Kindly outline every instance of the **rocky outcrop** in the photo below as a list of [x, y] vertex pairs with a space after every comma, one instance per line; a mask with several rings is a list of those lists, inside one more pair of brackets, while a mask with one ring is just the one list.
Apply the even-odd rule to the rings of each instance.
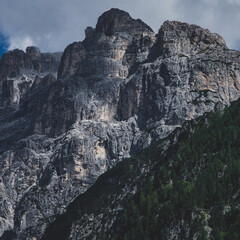
[[[0, 178], [2, 195], [0, 212], [1, 234], [5, 231], [2, 239], [14, 239], [13, 235], [20, 239], [41, 238], [46, 226], [55, 219], [57, 215], [64, 212], [68, 204], [80, 193], [84, 192], [96, 181], [97, 177], [122, 159], [133, 155], [141, 149], [166, 136], [186, 120], [193, 119], [207, 112], [224, 107], [240, 96], [239, 59], [240, 55], [238, 51], [229, 50], [221, 37], [197, 26], [184, 23], [166, 21], [156, 35], [143, 21], [132, 19], [129, 14], [117, 9], [112, 9], [100, 16], [95, 29], [90, 27], [86, 29], [85, 41], [72, 43], [64, 51], [56, 79], [53, 73], [58, 60], [50, 60], [52, 55], [42, 54], [35, 49], [29, 48], [26, 53], [16, 50], [6, 54], [1, 61], [1, 82], [8, 81], [4, 84], [5, 107], [0, 108], [0, 144], [0, 161], [1, 167]], [[22, 69], [31, 69], [32, 83], [24, 85], [22, 92], [18, 98], [14, 92], [17, 85], [6, 78], [18, 78], [21, 74]], [[10, 58], [16, 51], [18, 58]]]
[[26, 52], [17, 49], [9, 52], [5, 53], [0, 61], [0, 97], [2, 106], [7, 106], [18, 105], [22, 97], [30, 88], [36, 76], [43, 77], [50, 73], [56, 76], [58, 68], [62, 53], [41, 53], [39, 49], [35, 47], [27, 47]]
[[238, 62], [239, 56], [239, 52], [229, 50], [218, 45], [215, 45], [202, 50], [200, 48], [196, 54], [186, 54], [191, 51], [188, 49], [174, 56], [159, 57], [152, 63], [145, 63], [140, 66], [137, 71], [121, 89], [121, 97], [118, 108], [118, 113], [119, 119], [124, 120], [135, 115], [139, 115], [139, 125], [144, 128], [148, 127], [160, 120], [162, 126], [175, 125], [180, 125], [186, 120], [192, 119], [201, 115], [205, 112], [212, 111], [220, 105], [229, 105], [231, 101], [236, 100], [239, 96], [239, 82], [240, 84]]
[[212, 33], [208, 30], [200, 27], [196, 25], [192, 25], [185, 23], [174, 21], [165, 21], [160, 29], [158, 33], [158, 38], [157, 43], [159, 51], [159, 55], [162, 55], [163, 58], [181, 54], [191, 55], [196, 54], [200, 51], [218, 46], [222, 48], [227, 49], [224, 39], [219, 35], [215, 33]]

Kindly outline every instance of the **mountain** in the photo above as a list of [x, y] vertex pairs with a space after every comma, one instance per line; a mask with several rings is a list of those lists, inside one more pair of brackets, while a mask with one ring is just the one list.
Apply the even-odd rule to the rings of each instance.
[[[0, 61], [1, 112], [0, 119], [0, 187], [1, 191], [0, 202], [0, 229], [1, 239], [40, 239], [49, 225], [60, 215], [64, 213], [71, 202], [95, 183], [98, 177], [124, 159], [134, 156], [140, 151], [165, 138], [189, 121], [202, 116], [207, 112], [219, 111], [240, 97], [240, 87], [239, 62], [240, 52], [228, 49], [222, 37], [198, 26], [174, 21], [165, 21], [156, 35], [149, 26], [139, 19], [135, 20], [127, 13], [118, 9], [111, 9], [100, 16], [95, 28], [88, 27], [85, 32], [87, 37], [81, 42], [75, 42], [66, 47], [63, 53], [45, 54], [33, 46], [24, 51], [16, 50], [6, 53]], [[144, 168], [149, 169], [153, 164], [150, 158]], [[133, 189], [129, 189], [129, 193], [136, 191], [133, 183]]]

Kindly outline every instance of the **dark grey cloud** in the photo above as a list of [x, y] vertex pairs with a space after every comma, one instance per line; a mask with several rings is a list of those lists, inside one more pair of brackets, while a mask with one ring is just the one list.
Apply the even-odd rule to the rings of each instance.
[[70, 43], [74, 41], [81, 41], [84, 37], [84, 31], [87, 26], [95, 26], [98, 17], [105, 11], [113, 7], [117, 7], [127, 11], [135, 18], [140, 18], [149, 25], [157, 32], [164, 20], [178, 20], [199, 25], [212, 31], [218, 33], [224, 37], [229, 47], [234, 48], [239, 48], [240, 36], [239, 26], [240, 22], [240, 0], [200, 0], [196, 1], [188, 0], [101, 0], [21, 0], [1, 0], [0, 15], [0, 31], [9, 37], [10, 49], [17, 48], [24, 49], [29, 45], [36, 45], [43, 51], [57, 51], [62, 50]]

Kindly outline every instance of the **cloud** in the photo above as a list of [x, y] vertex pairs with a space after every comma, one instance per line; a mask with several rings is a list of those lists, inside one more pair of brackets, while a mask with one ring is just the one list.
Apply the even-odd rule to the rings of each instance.
[[28, 45], [34, 45], [39, 47], [43, 52], [50, 51], [63, 51], [68, 44], [74, 41], [79, 41], [84, 39], [84, 31], [87, 26], [95, 26], [98, 18], [103, 12], [113, 7], [117, 7], [127, 11], [135, 18], [140, 18], [149, 25], [157, 32], [164, 20], [178, 20], [197, 24], [212, 31], [218, 33], [224, 37], [229, 47], [240, 49], [240, 31], [238, 31], [240, 20], [240, 0], [200, 0], [196, 1], [188, 0], [170, 0], [166, 1], [162, 0], [102, 0], [50, 0], [1, 0], [0, 15], [0, 31], [4, 33], [9, 39], [9, 49], [18, 48], [25, 50]]
[[13, 49], [17, 48], [22, 49], [26, 49], [27, 46], [31, 46], [34, 45], [34, 42], [30, 36], [19, 36], [9, 39], [9, 49]]

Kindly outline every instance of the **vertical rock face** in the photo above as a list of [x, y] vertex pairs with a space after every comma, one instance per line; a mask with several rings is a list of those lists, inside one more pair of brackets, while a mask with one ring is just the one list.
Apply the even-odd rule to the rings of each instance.
[[138, 67], [137, 71], [121, 89], [121, 96], [118, 108], [118, 118], [124, 120], [137, 114], [139, 118], [139, 126], [144, 128], [149, 127], [157, 121], [161, 122], [160, 127], [165, 129], [174, 125], [180, 125], [185, 121], [200, 116], [205, 112], [212, 111], [220, 105], [229, 105], [231, 101], [236, 100], [239, 96], [239, 86], [240, 80], [238, 66], [239, 52], [230, 50], [226, 46], [224, 40], [219, 35], [211, 33], [197, 26], [184, 23], [166, 21], [159, 31], [156, 42], [151, 49], [149, 56], [150, 62], [147, 62]]
[[179, 54], [185, 54], [189, 55], [197, 54], [201, 50], [207, 49], [215, 46], [219, 46], [227, 49], [224, 39], [219, 35], [211, 32], [196, 25], [192, 25], [175, 21], [165, 21], [160, 29], [158, 33], [158, 38], [157, 45], [159, 45], [160, 53], [163, 57], [167, 57], [172, 56]]
[[0, 77], [1, 81], [3, 81], [7, 79], [7, 77], [14, 78], [19, 75], [20, 71], [20, 68], [24, 66], [24, 52], [21, 50], [16, 49], [16, 50], [11, 51], [3, 55], [1, 60], [0, 63], [1, 69], [0, 73]]
[[1, 189], [0, 208], [0, 233], [3, 239], [40, 239], [47, 225], [55, 219], [56, 215], [64, 212], [66, 207], [78, 194], [83, 192], [94, 183], [98, 176], [123, 158], [131, 156], [141, 149], [164, 137], [185, 121], [230, 104], [234, 100], [240, 96], [239, 52], [228, 49], [221, 37], [197, 26], [184, 23], [166, 21], [156, 35], [143, 21], [132, 19], [129, 14], [117, 9], [112, 9], [100, 16], [95, 28], [87, 27], [84, 41], [70, 44], [63, 53], [60, 64], [57, 71], [60, 54], [42, 54], [37, 48], [29, 47], [26, 52], [15, 50], [4, 55], [0, 62], [0, 84], [3, 90], [1, 94], [3, 105], [0, 109], [0, 185]]
[[95, 29], [88, 27], [86, 30], [86, 39], [82, 42], [74, 43], [67, 47], [64, 52], [64, 56], [60, 65], [59, 72], [59, 78], [70, 76], [76, 73], [80, 76], [85, 77], [95, 76], [114, 77], [118, 77], [122, 78], [127, 77], [132, 66], [147, 59], [148, 51], [155, 41], [155, 35], [150, 27], [148, 26], [140, 20], [133, 20], [128, 13], [117, 9], [113, 9], [105, 13], [99, 17], [98, 22]]

